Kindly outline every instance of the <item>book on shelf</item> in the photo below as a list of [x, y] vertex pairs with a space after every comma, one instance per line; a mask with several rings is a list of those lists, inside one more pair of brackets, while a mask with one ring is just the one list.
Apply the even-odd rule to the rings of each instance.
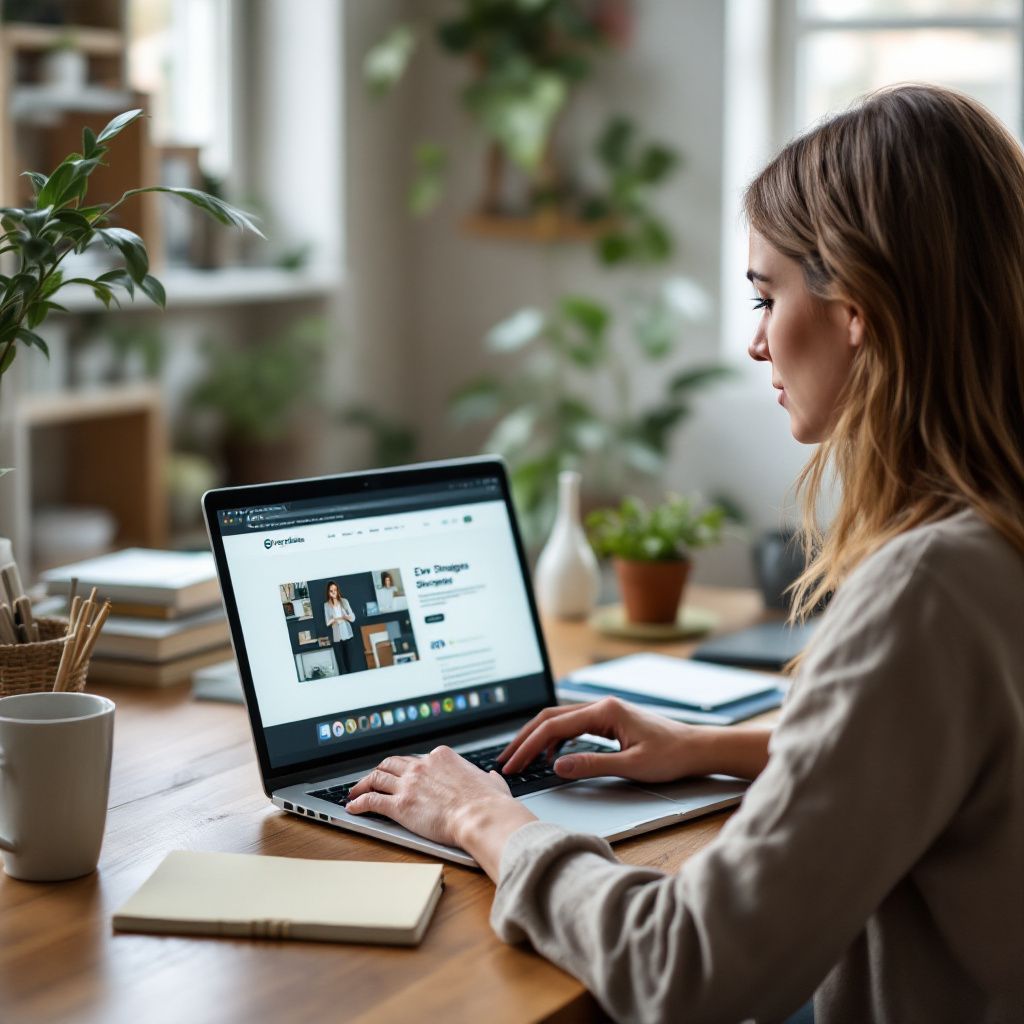
[[90, 682], [123, 684], [155, 688], [173, 685], [189, 681], [196, 670], [232, 657], [232, 647], [228, 644], [214, 647], [208, 650], [163, 662], [148, 662], [123, 658], [91, 657], [87, 676]]
[[144, 884], [113, 916], [114, 930], [150, 933], [352, 942], [411, 946], [420, 943], [443, 891], [443, 867], [436, 864], [320, 860], [213, 852], [171, 851]]
[[[177, 615], [214, 606], [219, 602], [220, 592], [213, 555], [209, 552], [185, 552], [138, 548], [128, 548], [110, 554], [44, 571], [40, 576], [50, 594], [69, 595], [73, 579], [78, 578], [78, 593], [85, 596], [95, 585], [99, 598], [112, 600], [122, 615], [131, 605], [142, 605], [154, 613], [143, 617], [172, 617], [167, 610]], [[166, 610], [162, 616], [156, 609]], [[137, 609], [131, 613], [139, 616]]]
[[112, 615], [108, 618], [95, 644], [94, 655], [99, 657], [126, 658], [149, 662], [164, 662], [217, 647], [222, 649], [231, 639], [227, 620], [220, 606], [200, 613], [171, 620], [135, 618]]

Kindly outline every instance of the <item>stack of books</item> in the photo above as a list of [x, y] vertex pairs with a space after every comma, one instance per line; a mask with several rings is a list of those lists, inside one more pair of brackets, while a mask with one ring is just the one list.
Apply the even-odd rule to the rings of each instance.
[[188, 681], [196, 669], [231, 658], [229, 627], [222, 608], [213, 555], [207, 552], [181, 552], [132, 548], [46, 571], [41, 576], [50, 595], [67, 595], [75, 578], [79, 594], [88, 593], [95, 585], [100, 599], [109, 599], [114, 606], [94, 649], [88, 674], [90, 681], [160, 687]]

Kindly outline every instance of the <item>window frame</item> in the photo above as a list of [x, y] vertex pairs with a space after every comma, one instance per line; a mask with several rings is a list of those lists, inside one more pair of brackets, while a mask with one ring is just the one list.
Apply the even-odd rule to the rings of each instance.
[[780, 146], [804, 127], [797, 120], [797, 85], [804, 80], [801, 43], [804, 36], [817, 31], [844, 31], [854, 33], [889, 29], [900, 30], [932, 29], [937, 30], [1009, 30], [1017, 33], [1017, 48], [1021, 69], [1021, 97], [1017, 124], [1011, 126], [1019, 138], [1024, 139], [1024, 0], [1016, 0], [1016, 14], [942, 15], [933, 14], [888, 16], [880, 15], [831, 17], [803, 13], [803, 0], [777, 0], [776, 31], [774, 37], [774, 59], [775, 69], [773, 117], [776, 144]]

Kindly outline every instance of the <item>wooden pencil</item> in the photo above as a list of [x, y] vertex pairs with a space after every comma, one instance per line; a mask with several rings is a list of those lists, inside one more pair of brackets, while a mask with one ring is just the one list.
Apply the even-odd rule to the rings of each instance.
[[75, 652], [74, 647], [78, 635], [70, 631], [65, 634], [64, 645], [53, 686], [54, 692], [61, 692], [65, 690], [67, 681], [74, 658]]
[[77, 653], [74, 669], [76, 671], [87, 664], [103, 626], [110, 613], [112, 605], [110, 601], [106, 601], [94, 620], [89, 627], [88, 636], [83, 638], [83, 642]]

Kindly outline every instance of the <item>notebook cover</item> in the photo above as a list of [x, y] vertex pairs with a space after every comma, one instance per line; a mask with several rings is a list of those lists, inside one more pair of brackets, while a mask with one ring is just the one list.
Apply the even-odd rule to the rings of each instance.
[[175, 851], [168, 854], [153, 874], [113, 917], [114, 930], [153, 933], [411, 945], [420, 943], [443, 888], [443, 867], [435, 864], [318, 860], [211, 852]]
[[777, 680], [766, 674], [697, 663], [687, 659], [649, 653], [641, 653], [608, 660], [573, 671], [564, 682], [573, 687], [602, 692], [630, 699], [680, 706], [700, 711], [712, 711], [776, 688]]
[[563, 703], [589, 702], [605, 696], [615, 695], [640, 705], [646, 710], [680, 722], [709, 725], [732, 725], [781, 706], [785, 693], [784, 689], [776, 688], [733, 703], [712, 711], [707, 711], [660, 703], [651, 699], [647, 699], [630, 692], [614, 692], [604, 688], [598, 690], [575, 685], [566, 679], [556, 685], [557, 698]]
[[806, 647], [810, 640], [818, 621], [813, 619], [803, 624], [790, 627], [784, 622], [766, 623], [716, 637], [699, 646], [691, 656], [694, 660], [717, 664], [774, 670], [780, 670]]

